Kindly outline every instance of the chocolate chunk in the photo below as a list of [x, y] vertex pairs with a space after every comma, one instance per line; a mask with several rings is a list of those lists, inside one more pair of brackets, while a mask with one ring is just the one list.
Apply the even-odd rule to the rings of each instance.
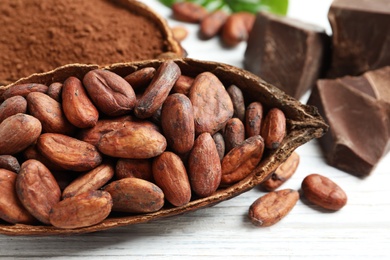
[[383, 156], [389, 151], [390, 145], [390, 88], [388, 87], [390, 83], [390, 66], [373, 71], [367, 72], [361, 76], [353, 77], [348, 76], [336, 79], [326, 79], [318, 80], [316, 85], [313, 89], [307, 104], [318, 106], [319, 111], [330, 126], [330, 130], [323, 137], [319, 139], [320, 144], [328, 163], [337, 168], [357, 176], [365, 176], [370, 174]]
[[258, 13], [253, 27], [248, 39], [247, 47], [244, 58], [244, 65], [246, 69], [259, 76], [268, 82], [278, 87], [283, 90], [288, 94], [296, 98], [300, 98], [306, 91], [314, 86], [315, 82], [320, 76], [324, 67], [327, 50], [330, 43], [330, 39], [326, 34], [323, 28], [304, 22], [296, 20], [291, 18], [278, 16], [263, 12]]
[[331, 66], [328, 76], [334, 78], [346, 75], [359, 75], [369, 70], [373, 70], [385, 66], [390, 65], [390, 1], [386, 0], [377, 0], [373, 1], [367, 0], [334, 0], [329, 10], [328, 17], [332, 28], [333, 34], [332, 40], [333, 50]]

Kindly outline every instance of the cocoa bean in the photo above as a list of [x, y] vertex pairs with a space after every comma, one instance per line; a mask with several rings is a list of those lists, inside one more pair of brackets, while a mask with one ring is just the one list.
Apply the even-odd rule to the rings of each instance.
[[278, 148], [280, 144], [283, 140], [286, 134], [286, 119], [283, 111], [277, 108], [272, 108], [267, 114], [264, 119], [263, 124], [261, 128], [261, 134], [264, 139], [266, 148], [273, 149]]
[[20, 113], [26, 113], [27, 109], [27, 102], [25, 98], [21, 96], [14, 96], [5, 100], [0, 106], [0, 123], [10, 116]]
[[203, 7], [195, 3], [189, 2], [177, 2], [172, 5], [172, 7], [173, 15], [174, 19], [185, 22], [194, 23], [198, 23], [208, 14], [207, 10]]

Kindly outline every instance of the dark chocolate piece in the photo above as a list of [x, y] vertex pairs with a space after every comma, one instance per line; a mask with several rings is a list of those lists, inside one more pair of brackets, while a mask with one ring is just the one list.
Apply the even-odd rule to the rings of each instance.
[[327, 76], [333, 78], [349, 75], [359, 75], [369, 70], [377, 69], [390, 64], [390, 1], [386, 0], [334, 0], [328, 12], [328, 18], [333, 31], [332, 44], [332, 58], [331, 67]]
[[244, 65], [246, 69], [257, 75], [266, 81], [276, 86], [284, 91], [288, 94], [298, 99], [308, 90], [314, 86], [315, 82], [322, 74], [325, 62], [325, 57], [330, 43], [330, 39], [326, 34], [323, 28], [291, 18], [279, 16], [263, 12], [257, 14], [256, 19], [248, 39], [247, 47], [244, 58]]
[[319, 139], [320, 144], [328, 163], [337, 168], [357, 176], [365, 176], [370, 174], [383, 156], [390, 150], [390, 67], [386, 67], [381, 69], [368, 72], [361, 76], [318, 80], [316, 85], [313, 89], [310, 97], [307, 103], [317, 107], [320, 113], [331, 128], [323, 137]]

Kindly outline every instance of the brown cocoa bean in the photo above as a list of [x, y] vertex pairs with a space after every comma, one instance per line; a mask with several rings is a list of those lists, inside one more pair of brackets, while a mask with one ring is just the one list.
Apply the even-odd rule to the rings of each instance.
[[168, 144], [174, 152], [181, 154], [188, 152], [191, 150], [194, 144], [195, 136], [195, 127], [193, 109], [191, 102], [189, 98], [183, 94], [176, 93], [168, 96], [162, 107], [161, 116], [161, 124], [163, 132]]
[[90, 144], [68, 136], [60, 134], [52, 133], [46, 133], [41, 135], [38, 139], [37, 144], [38, 151], [47, 158], [54, 163], [58, 165], [64, 169], [74, 171], [88, 171], [93, 169], [99, 165], [102, 161], [102, 157], [98, 151], [96, 147]]
[[188, 159], [188, 171], [191, 187], [195, 194], [201, 197], [207, 197], [213, 194], [217, 189], [221, 181], [221, 164], [217, 148], [213, 139], [209, 133], [204, 133], [199, 135], [195, 141], [193, 149], [192, 149]]
[[164, 152], [167, 146], [166, 138], [158, 131], [151, 127], [149, 121], [147, 124], [139, 122], [126, 122], [126, 126], [117, 130], [109, 132], [103, 135], [97, 145], [99, 151], [106, 155], [119, 158], [140, 159], [146, 159], [154, 157]]
[[250, 206], [248, 215], [252, 223], [256, 226], [263, 227], [267, 227], [275, 224], [287, 215], [293, 208], [296, 204], [299, 199], [299, 194], [297, 191], [290, 189], [283, 189], [285, 190], [274, 191], [270, 192], [254, 201], [252, 205]]
[[55, 82], [51, 84], [50, 84], [48, 88], [47, 95], [49, 96], [58, 102], [61, 102], [62, 88], [63, 84], [59, 82]]
[[31, 92], [27, 97], [28, 110], [31, 115], [40, 120], [42, 127], [42, 131], [48, 133], [58, 133], [67, 135], [71, 135], [75, 131], [75, 127], [68, 121], [63, 112], [61, 104], [50, 97], [46, 94], [38, 92]]
[[237, 182], [247, 177], [260, 161], [263, 155], [264, 149], [264, 142], [263, 138], [259, 135], [246, 139], [243, 143], [236, 147], [226, 154], [221, 163], [222, 169], [222, 175], [221, 184], [232, 184]]
[[42, 131], [42, 126], [39, 120], [32, 116], [20, 113], [9, 117], [3, 121], [0, 125], [0, 155], [13, 155], [24, 150], [26, 148], [32, 144], [35, 143]]
[[319, 174], [311, 174], [306, 176], [302, 182], [301, 187], [305, 198], [314, 204], [326, 209], [337, 211], [346, 205], [347, 201], [347, 196], [343, 189], [338, 185], [334, 182], [328, 178]]
[[102, 164], [88, 172], [78, 177], [67, 186], [62, 193], [62, 198], [72, 197], [82, 193], [100, 189], [102, 187], [110, 180], [111, 180], [114, 175], [114, 167], [109, 164]]
[[2, 103], [0, 105], [0, 123], [10, 116], [20, 113], [26, 113], [27, 109], [27, 102], [25, 98], [21, 96], [14, 96], [7, 99]]
[[261, 103], [259, 102], [252, 102], [247, 106], [245, 120], [246, 137], [248, 138], [253, 136], [258, 135], [261, 133], [261, 128], [263, 117], [263, 107]]
[[191, 197], [191, 188], [186, 169], [180, 157], [175, 154], [171, 152], [164, 152], [159, 156], [154, 159], [153, 164], [153, 176], [156, 183], [163, 191], [166, 199], [174, 206], [182, 206], [186, 204], [190, 201]]
[[182, 75], [177, 79], [177, 80], [174, 85], [172, 91], [175, 93], [180, 93], [185, 95], [188, 96], [191, 87], [194, 81], [194, 78], [188, 76]]
[[31, 214], [40, 221], [45, 224], [50, 224], [49, 217], [49, 213], [52, 207], [60, 201], [61, 191], [55, 179], [47, 167], [40, 162], [32, 159], [24, 162], [21, 166], [21, 168], [16, 180], [16, 189], [18, 197], [23, 205], [29, 212]]
[[18, 173], [20, 169], [20, 165], [16, 157], [9, 155], [0, 155], [0, 169], [5, 169], [13, 172]]
[[138, 178], [143, 179], [149, 181], [153, 181], [152, 166], [152, 160], [148, 159], [119, 159], [116, 164], [115, 172], [115, 176], [117, 179], [130, 178]]
[[4, 100], [5, 100], [13, 96], [19, 95], [20, 96], [27, 97], [28, 94], [32, 92], [36, 92], [47, 93], [48, 89], [48, 86], [42, 84], [34, 83], [25, 83], [27, 84], [22, 84], [14, 85], [6, 90], [5, 92], [4, 90], [3, 96]]
[[239, 89], [236, 85], [232, 85], [227, 88], [227, 91], [232, 101], [234, 109], [234, 112], [233, 117], [237, 117], [238, 118], [243, 122], [245, 122], [245, 115], [246, 111], [244, 97], [242, 92], [240, 88]]
[[267, 114], [264, 119], [263, 124], [261, 128], [261, 135], [264, 139], [266, 148], [273, 149], [277, 149], [284, 138], [286, 134], [286, 119], [283, 111], [277, 108], [272, 108]]
[[209, 72], [203, 72], [196, 77], [193, 83], [189, 96], [193, 105], [195, 122], [195, 127], [196, 135], [206, 132], [213, 134], [217, 132], [224, 127], [227, 121], [233, 116], [234, 110], [231, 99], [221, 81], [213, 74]]
[[225, 44], [229, 47], [233, 47], [237, 46], [241, 42], [247, 40], [250, 32], [253, 26], [255, 19], [255, 15], [251, 13], [245, 12], [238, 12], [230, 15], [225, 22], [222, 28], [222, 39]]
[[17, 196], [16, 190], [15, 189], [17, 174], [11, 171], [4, 169], [0, 169], [0, 219], [2, 219], [9, 223], [15, 224], [19, 223], [24, 224], [35, 224], [36, 220], [24, 207]]
[[108, 217], [112, 208], [112, 199], [109, 193], [101, 190], [85, 192], [73, 197], [67, 198], [54, 205], [49, 214], [50, 224], [58, 228], [67, 229], [73, 229], [92, 226], [101, 222]]
[[140, 69], [124, 77], [125, 80], [131, 85], [134, 90], [137, 90], [142, 88], [146, 88], [153, 78], [157, 70], [153, 67], [146, 67], [141, 69]]
[[287, 160], [282, 163], [271, 175], [266, 181], [262, 182], [260, 186], [266, 190], [268, 191], [272, 191], [277, 189], [278, 188], [289, 179], [290, 179], [292, 175], [296, 172], [296, 170], [298, 167], [300, 159], [298, 153], [294, 152], [287, 158]]
[[213, 139], [216, 145], [216, 146], [220, 160], [222, 160], [225, 154], [225, 142], [223, 136], [220, 132], [218, 132], [213, 135]]
[[211, 38], [219, 34], [222, 28], [226, 21], [229, 16], [225, 11], [221, 10], [217, 10], [210, 13], [202, 19], [202, 20], [200, 24], [200, 36], [204, 39], [206, 40]]
[[23, 155], [25, 159], [34, 159], [39, 161], [43, 163], [49, 170], [54, 171], [64, 171], [65, 169], [56, 164], [52, 162], [47, 158], [40, 153], [37, 148], [36, 145], [32, 145], [23, 150]]
[[157, 186], [155, 184], [145, 180], [136, 178], [125, 178], [120, 180], [114, 181], [104, 187], [104, 190], [110, 193], [112, 197], [113, 201], [113, 206], [112, 210], [121, 212], [138, 213], [148, 213], [155, 212], [159, 210], [163, 207], [164, 203], [164, 194], [162, 190]]
[[232, 118], [227, 121], [227, 122], [225, 127], [224, 136], [226, 152], [228, 152], [235, 147], [241, 144], [245, 139], [245, 129], [244, 125], [240, 119], [236, 118]]
[[95, 126], [99, 118], [99, 113], [97, 109], [92, 102], [88, 96], [86, 91], [82, 83], [78, 78], [74, 77], [70, 77], [65, 80], [62, 89], [62, 107], [65, 115], [69, 122], [75, 126], [79, 128], [89, 128]]
[[172, 5], [173, 18], [180, 21], [191, 23], [199, 23], [207, 14], [208, 13], [206, 9], [200, 5], [195, 3], [189, 2], [177, 2]]
[[94, 105], [103, 113], [110, 116], [117, 116], [126, 114], [134, 108], [136, 101], [134, 90], [127, 81], [118, 75], [107, 70], [98, 69], [87, 72], [82, 81]]
[[181, 71], [178, 65], [174, 61], [170, 60], [166, 60], [161, 64], [156, 73], [152, 81], [145, 91], [142, 96], [138, 101], [136, 106], [134, 110], [135, 115], [140, 118], [146, 118], [150, 117], [161, 107], [165, 100], [168, 96], [176, 81], [179, 77], [181, 75]]
[[183, 26], [175, 26], [171, 28], [173, 36], [175, 39], [176, 40], [179, 42], [183, 41], [188, 35], [188, 30]]

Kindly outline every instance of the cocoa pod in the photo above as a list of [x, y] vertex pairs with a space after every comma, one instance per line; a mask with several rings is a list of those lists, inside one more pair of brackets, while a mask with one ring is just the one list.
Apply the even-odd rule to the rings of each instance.
[[261, 128], [263, 117], [263, 107], [261, 103], [259, 102], [252, 102], [247, 106], [245, 118], [245, 123], [246, 137], [248, 138], [253, 136], [258, 135], [261, 133]]
[[152, 160], [148, 159], [119, 159], [116, 164], [115, 171], [115, 176], [117, 179], [130, 178], [138, 178], [143, 179], [149, 181], [153, 181], [152, 164]]
[[97, 148], [104, 154], [113, 157], [135, 159], [145, 159], [154, 157], [164, 152], [167, 146], [166, 138], [159, 132], [150, 126], [150, 123], [146, 124], [137, 122], [126, 122], [126, 126], [117, 130], [109, 132], [103, 135], [98, 143]]
[[54, 205], [49, 213], [50, 224], [58, 228], [65, 229], [73, 229], [92, 226], [101, 222], [108, 217], [112, 208], [112, 198], [108, 192], [99, 190], [93, 191], [85, 192], [73, 197], [67, 198]]
[[180, 21], [191, 23], [199, 23], [207, 14], [208, 13], [206, 9], [200, 5], [195, 3], [189, 2], [177, 2], [172, 5], [173, 18]]
[[252, 205], [250, 206], [248, 215], [252, 223], [256, 226], [263, 227], [267, 227], [275, 224], [287, 215], [293, 208], [296, 204], [299, 199], [299, 194], [297, 191], [290, 189], [283, 189], [285, 190], [274, 191], [270, 192], [254, 201]]
[[190, 201], [191, 197], [191, 188], [186, 169], [180, 157], [175, 154], [171, 152], [165, 152], [160, 155], [154, 159], [153, 164], [153, 176], [156, 183], [163, 191], [166, 199], [174, 206], [182, 206], [186, 204]]
[[223, 42], [226, 46], [231, 47], [236, 47], [239, 43], [247, 40], [254, 23], [255, 19], [255, 15], [251, 13], [247, 12], [238, 12], [230, 15], [225, 22], [222, 28], [221, 36]]
[[188, 152], [191, 150], [194, 144], [195, 136], [195, 127], [193, 110], [191, 102], [189, 98], [183, 94], [177, 93], [168, 96], [162, 107], [161, 116], [161, 124], [163, 132], [168, 144], [172, 149], [175, 153], [182, 154]]
[[140, 118], [146, 118], [150, 117], [161, 107], [165, 100], [168, 96], [176, 81], [179, 77], [181, 75], [181, 71], [178, 65], [172, 60], [166, 60], [161, 64], [156, 73], [152, 81], [145, 91], [142, 96], [138, 101], [136, 106], [134, 110], [135, 115]]
[[41, 135], [38, 139], [37, 144], [38, 151], [47, 158], [54, 163], [65, 169], [73, 171], [88, 171], [98, 166], [102, 161], [102, 157], [96, 148], [96, 147], [90, 144], [68, 136], [60, 134], [50, 133], [46, 133]]
[[194, 80], [194, 78], [185, 75], [181, 75], [177, 80], [174, 85], [172, 89], [173, 92], [176, 93], [180, 93], [185, 95], [188, 96], [189, 92]]
[[94, 105], [103, 113], [110, 116], [117, 116], [126, 114], [134, 108], [136, 101], [134, 90], [127, 81], [115, 73], [101, 69], [97, 69], [88, 72], [84, 77], [82, 81]]
[[58, 133], [67, 135], [71, 135], [75, 131], [75, 127], [68, 121], [63, 112], [61, 104], [50, 97], [46, 94], [38, 92], [31, 92], [27, 97], [28, 110], [31, 115], [40, 120], [42, 127], [42, 132], [51, 133]]
[[300, 158], [297, 152], [293, 152], [287, 159], [287, 160], [282, 163], [271, 175], [268, 179], [260, 184], [261, 187], [268, 191], [272, 191], [277, 189], [278, 188], [289, 179], [290, 179], [293, 174], [295, 173], [297, 168], [299, 164]]
[[79, 128], [89, 128], [95, 126], [99, 118], [99, 113], [97, 109], [92, 102], [88, 96], [86, 91], [82, 83], [78, 78], [74, 77], [70, 77], [65, 80], [62, 89], [62, 107], [65, 115], [69, 122], [73, 125]]
[[245, 112], [246, 114], [245, 102], [243, 94], [240, 88], [239, 88], [235, 85], [230, 85], [227, 89], [227, 91], [232, 101], [234, 109], [234, 112], [233, 117], [237, 117], [238, 118], [243, 122], [245, 122]]
[[152, 183], [148, 181], [142, 179], [134, 178], [125, 178], [120, 180], [114, 181], [104, 187], [104, 190], [110, 193], [112, 197], [113, 201], [113, 206], [112, 210], [121, 212], [138, 213], [148, 213], [155, 212], [159, 210], [163, 207], [164, 203], [164, 193], [159, 187]]
[[278, 148], [280, 144], [283, 140], [286, 134], [286, 119], [283, 111], [277, 108], [272, 108], [267, 114], [264, 119], [263, 124], [261, 128], [261, 134], [264, 139], [266, 148], [273, 149]]
[[17, 196], [16, 189], [15, 190], [17, 174], [11, 171], [4, 169], [0, 169], [0, 219], [2, 219], [9, 223], [16, 224], [16, 223], [27, 224], [35, 224], [36, 220], [24, 207]]
[[235, 147], [241, 144], [245, 139], [245, 129], [244, 125], [240, 119], [236, 118], [232, 118], [228, 120], [226, 124], [224, 133], [224, 137], [226, 152], [228, 152]]
[[206, 40], [212, 38], [220, 33], [221, 30], [226, 21], [229, 16], [225, 11], [221, 10], [217, 10], [210, 13], [203, 18], [200, 24], [200, 36], [204, 39]]
[[53, 82], [55, 83], [50, 84], [47, 91], [47, 95], [49, 96], [58, 102], [61, 102], [62, 100], [61, 95], [62, 97], [62, 88], [63, 84], [59, 82]]
[[343, 189], [338, 185], [334, 182], [328, 178], [319, 174], [311, 174], [306, 176], [302, 182], [301, 187], [305, 198], [314, 204], [326, 209], [335, 211], [339, 210], [346, 205], [347, 201], [347, 196]]
[[114, 168], [109, 164], [102, 164], [88, 172], [78, 177], [74, 180], [63, 190], [62, 194], [62, 198], [72, 197], [82, 193], [100, 189], [102, 187], [110, 180], [111, 180], [114, 175]]
[[249, 175], [251, 171], [255, 168], [260, 161], [263, 155], [264, 149], [264, 142], [263, 138], [259, 135], [246, 139], [243, 143], [236, 147], [226, 154], [221, 163], [222, 171], [222, 175], [221, 184], [230, 184], [235, 183], [243, 179]]
[[40, 162], [32, 159], [24, 162], [21, 166], [21, 168], [16, 180], [16, 189], [17, 195], [22, 204], [29, 212], [32, 215], [44, 224], [50, 224], [49, 217], [49, 213], [53, 205], [54, 205], [60, 201], [61, 191], [55, 179], [47, 167]]
[[25, 98], [21, 96], [14, 96], [7, 99], [2, 103], [0, 105], [0, 123], [10, 116], [20, 113], [26, 113], [27, 109], [27, 102]]
[[218, 132], [213, 135], [213, 139], [216, 145], [216, 146], [220, 160], [222, 160], [225, 154], [225, 143], [223, 135], [219, 132]]
[[192, 190], [194, 191], [194, 193], [200, 197], [207, 197], [214, 193], [217, 189], [221, 181], [221, 164], [217, 148], [213, 139], [209, 133], [204, 133], [199, 135], [195, 141], [193, 149], [192, 149], [188, 159], [188, 173]]
[[29, 146], [34, 143], [35, 143], [42, 131], [42, 126], [39, 120], [32, 116], [20, 113], [9, 117], [3, 121], [0, 125], [0, 155], [12, 155], [22, 151]]
[[140, 69], [124, 77], [124, 78], [132, 87], [135, 91], [142, 88], [146, 88], [153, 78], [157, 70], [153, 67], [146, 67], [141, 69]]
[[16, 157], [9, 155], [0, 155], [0, 169], [5, 169], [13, 172], [18, 173], [20, 169], [20, 165]]
[[28, 94], [32, 92], [36, 92], [47, 93], [48, 89], [48, 86], [42, 84], [34, 83], [25, 83], [27, 84], [22, 84], [14, 85], [3, 92], [3, 99], [5, 100], [13, 96], [20, 96], [27, 97]]
[[190, 92], [189, 97], [193, 105], [195, 122], [195, 126], [196, 136], [204, 132], [208, 132], [212, 135], [224, 127], [227, 121], [233, 116], [234, 110], [231, 99], [221, 81], [213, 74], [209, 72], [203, 72], [196, 77], [194, 81]]

